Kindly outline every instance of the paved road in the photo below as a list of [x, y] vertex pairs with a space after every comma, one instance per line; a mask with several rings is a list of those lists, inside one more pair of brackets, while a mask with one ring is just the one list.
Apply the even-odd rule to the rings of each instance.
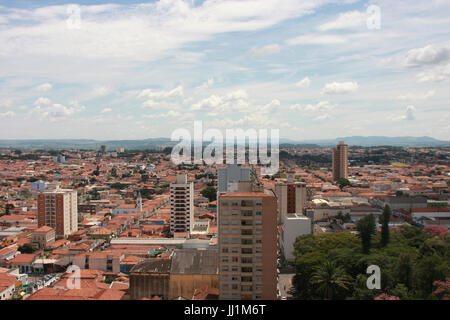
[[295, 274], [293, 273], [285, 273], [283, 274], [279, 274], [279, 286], [280, 294], [282, 297], [286, 297], [291, 296], [286, 292], [291, 288], [292, 284], [292, 279]]

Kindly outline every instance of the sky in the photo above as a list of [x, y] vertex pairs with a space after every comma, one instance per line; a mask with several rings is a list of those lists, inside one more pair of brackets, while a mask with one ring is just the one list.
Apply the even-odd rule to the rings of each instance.
[[450, 0], [387, 0], [369, 1], [347, 0], [234, 0], [87, 1], [56, 1], [0, 0], [0, 139], [95, 139], [106, 140], [169, 137], [178, 128], [193, 130], [194, 121], [202, 121], [204, 129], [279, 129], [280, 137], [298, 140], [324, 139], [349, 136], [429, 136], [444, 140], [450, 139]]

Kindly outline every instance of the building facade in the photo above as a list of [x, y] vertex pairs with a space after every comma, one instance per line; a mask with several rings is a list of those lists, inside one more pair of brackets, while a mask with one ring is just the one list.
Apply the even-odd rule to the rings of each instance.
[[348, 177], [348, 145], [347, 145], [342, 141], [340, 141], [336, 148], [333, 149], [332, 154], [332, 158], [333, 180], [336, 180], [335, 181], [341, 178], [343, 178], [347, 179]]
[[46, 248], [49, 245], [55, 242], [55, 240], [56, 234], [54, 229], [50, 227], [47, 226], [43, 226], [33, 231], [32, 236], [32, 242], [38, 244], [39, 248], [42, 249]]
[[186, 174], [177, 175], [176, 182], [170, 184], [170, 231], [171, 235], [180, 232], [190, 234], [194, 224], [194, 186], [193, 182], [188, 183]]
[[303, 212], [307, 202], [307, 195], [306, 184], [302, 182], [295, 182], [292, 174], [288, 172], [288, 178], [286, 182], [282, 183], [275, 183], [275, 192], [277, 196], [278, 206], [278, 223], [283, 224], [286, 216], [289, 214], [303, 214]]
[[218, 181], [218, 186], [217, 191], [221, 193], [225, 193], [233, 191], [233, 186], [237, 183], [243, 181], [250, 181], [250, 177], [251, 167], [241, 166], [234, 164], [227, 167], [220, 167], [217, 169]]
[[61, 189], [59, 185], [49, 184], [46, 191], [39, 194], [37, 198], [38, 205], [38, 227], [47, 226], [52, 228], [55, 230], [57, 238], [65, 237], [78, 230], [77, 190]]
[[289, 261], [295, 259], [294, 253], [294, 244], [298, 236], [312, 233], [312, 223], [311, 219], [305, 216], [296, 214], [290, 214], [286, 216], [284, 221], [281, 238], [282, 240], [282, 252], [285, 259]]
[[275, 300], [277, 296], [277, 253], [278, 249], [277, 242], [277, 201], [275, 196], [260, 191], [254, 192], [239, 192], [223, 194], [219, 197], [220, 206], [219, 251], [219, 269], [220, 299], [241, 300]]
[[191, 300], [196, 290], [206, 287], [216, 289], [218, 289], [219, 284], [218, 275], [218, 259], [217, 250], [175, 249], [169, 259], [149, 259], [138, 264], [133, 267], [130, 272], [130, 293], [131, 299], [139, 299], [146, 298], [150, 299], [156, 296], [169, 300], [181, 298]]

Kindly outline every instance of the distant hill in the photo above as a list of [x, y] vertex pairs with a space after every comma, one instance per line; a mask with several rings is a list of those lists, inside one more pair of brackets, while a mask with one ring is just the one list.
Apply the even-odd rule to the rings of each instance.
[[[129, 150], [155, 149], [159, 147], [173, 146], [178, 142], [173, 142], [168, 138], [151, 138], [141, 140], [111, 140], [105, 141], [89, 139], [41, 139], [19, 140], [0, 140], [0, 148], [35, 149], [46, 149], [50, 150], [65, 149], [74, 149], [97, 150], [104, 144], [108, 151], [116, 150], [119, 146]], [[396, 137], [374, 136], [362, 137], [364, 136], [352, 136], [348, 137], [342, 137], [334, 139], [310, 140], [297, 141], [290, 139], [280, 138], [280, 147], [285, 148], [293, 147], [302, 148], [308, 148], [331, 147], [336, 145], [339, 141], [343, 141], [350, 146], [360, 146], [364, 147], [377, 146], [419, 147], [450, 147], [450, 141], [444, 141], [425, 136], [423, 137]]]
[[105, 145], [108, 151], [116, 150], [118, 147], [122, 147], [126, 149], [138, 150], [149, 149], [154, 149], [160, 146], [171, 146], [176, 143], [167, 138], [149, 138], [151, 139], [137, 140], [115, 140], [105, 141], [86, 139], [54, 139], [18, 140], [0, 140], [0, 148], [7, 148], [30, 149], [34, 150], [39, 149], [53, 150], [62, 149], [74, 149], [97, 150], [103, 145]]
[[410, 147], [437, 147], [450, 146], [450, 141], [444, 141], [429, 137], [426, 136], [422, 137], [412, 137], [408, 136], [402, 137], [370, 136], [364, 137], [365, 136], [352, 136], [348, 137], [340, 137], [335, 139], [313, 140], [309, 140], [299, 141], [295, 143], [291, 142], [289, 144], [314, 144], [325, 147], [334, 146], [340, 142], [338, 141], [343, 141], [350, 146], [360, 146], [364, 147], [379, 146], [387, 146]]

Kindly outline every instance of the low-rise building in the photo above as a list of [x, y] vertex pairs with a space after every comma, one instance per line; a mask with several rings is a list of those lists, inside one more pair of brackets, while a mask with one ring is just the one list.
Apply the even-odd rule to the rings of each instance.
[[130, 295], [131, 299], [139, 299], [146, 298], [150, 299], [156, 296], [166, 299], [175, 299], [180, 297], [191, 300], [196, 290], [204, 287], [219, 288], [218, 255], [216, 250], [175, 249], [169, 259], [150, 259], [136, 265], [130, 272]]
[[32, 242], [37, 244], [41, 249], [46, 248], [51, 244], [53, 244], [55, 241], [56, 234], [54, 229], [50, 227], [46, 226], [43, 226], [33, 231], [32, 236]]

